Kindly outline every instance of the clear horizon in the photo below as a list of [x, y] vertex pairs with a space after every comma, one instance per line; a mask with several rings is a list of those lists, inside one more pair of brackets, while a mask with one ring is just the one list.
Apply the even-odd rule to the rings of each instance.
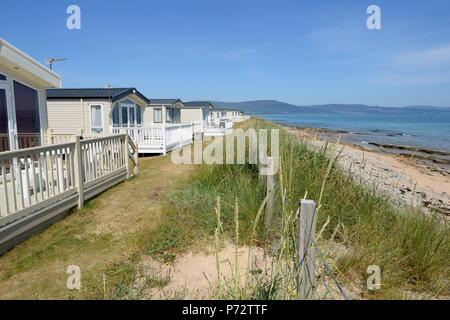
[[288, 103], [288, 102], [271, 99], [266, 99], [268, 100], [257, 100], [235, 101], [226, 101], [212, 100], [210, 101], [225, 103], [246, 103], [259, 102], [272, 101], [282, 103], [286, 103], [294, 106], [303, 107], [311, 107], [315, 106], [332, 105], [340, 105], [344, 106], [359, 105], [370, 107], [392, 108], [396, 108], [419, 107], [434, 107], [438, 108], [449, 109], [450, 107], [450, 106], [446, 106], [424, 105], [413, 105], [393, 106], [371, 105], [366, 104], [362, 103], [323, 103], [319, 104], [303, 105]]
[[[62, 76], [63, 87], [135, 87], [149, 97], [157, 98], [172, 97], [184, 100], [208, 100], [234, 102], [261, 100], [276, 100], [300, 106], [328, 104], [362, 104], [371, 106], [396, 107], [422, 105], [450, 108], [450, 2], [443, 0], [420, 2], [400, 0], [320, 2], [236, 0], [230, 1], [136, 1], [120, 2], [83, 1], [70, 1], [11, 2], [4, 8], [0, 26], [0, 36], [42, 63], [49, 57], [67, 58], [68, 61], [56, 63], [53, 69]], [[382, 30], [368, 30], [366, 8], [374, 3], [381, 8]], [[81, 8], [81, 30], [70, 30], [66, 28], [67, 6], [75, 4]]]

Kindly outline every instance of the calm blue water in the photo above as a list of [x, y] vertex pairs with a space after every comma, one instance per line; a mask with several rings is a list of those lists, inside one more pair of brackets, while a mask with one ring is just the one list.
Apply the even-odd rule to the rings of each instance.
[[378, 113], [356, 114], [267, 114], [257, 115], [264, 118], [281, 123], [301, 127], [321, 128], [348, 131], [353, 134], [349, 135], [354, 142], [364, 144], [368, 142], [372, 142], [419, 147], [429, 149], [434, 149], [450, 151], [450, 112], [444, 113], [422, 113], [418, 112], [413, 114], [382, 114]]

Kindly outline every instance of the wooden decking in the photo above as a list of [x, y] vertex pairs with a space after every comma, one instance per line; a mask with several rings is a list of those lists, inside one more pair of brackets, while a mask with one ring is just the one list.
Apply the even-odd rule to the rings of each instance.
[[113, 134], [127, 134], [138, 148], [138, 152], [142, 154], [165, 154], [170, 151], [190, 144], [193, 142], [193, 124], [153, 124], [149, 127], [137, 127], [117, 128], [113, 128]]
[[[122, 134], [94, 139], [82, 140], [78, 139], [74, 142], [43, 147], [32, 148], [0, 153], [0, 254], [5, 252], [31, 234], [52, 221], [75, 206], [83, 207], [84, 200], [91, 198], [107, 189], [131, 176], [129, 157], [135, 148], [127, 136]], [[132, 155], [132, 161], [137, 165], [136, 154]]]
[[[195, 167], [191, 165], [178, 165], [173, 163], [170, 156], [164, 157], [145, 157], [139, 159], [139, 176], [113, 187], [91, 200], [84, 210], [74, 212], [59, 222], [25, 242], [0, 258], [0, 299], [114, 299], [115, 283], [108, 272], [112, 265], [124, 265], [133, 254], [148, 245], [148, 241], [143, 241], [152, 231], [160, 226], [167, 200], [167, 194], [180, 187]], [[68, 276], [65, 271], [70, 264], [80, 266], [82, 277], [81, 290], [68, 291], [66, 284]], [[102, 273], [106, 273], [106, 297], [103, 291]], [[96, 287], [99, 280], [100, 286]]]

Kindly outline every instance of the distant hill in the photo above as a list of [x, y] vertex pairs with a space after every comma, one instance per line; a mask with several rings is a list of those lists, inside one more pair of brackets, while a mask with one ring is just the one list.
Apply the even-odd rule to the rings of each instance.
[[328, 114], [332, 113], [341, 114], [352, 114], [375, 113], [379, 113], [377, 112], [399, 114], [424, 112], [443, 113], [446, 115], [450, 113], [450, 107], [445, 108], [429, 106], [412, 106], [397, 108], [393, 108], [374, 106], [370, 106], [359, 104], [329, 104], [321, 105], [299, 106], [286, 103], [274, 100], [255, 100], [257, 101], [235, 102], [214, 102], [215, 106], [226, 108], [232, 108], [241, 110], [248, 114], [299, 114], [310, 113], [317, 114], [324, 113]]
[[257, 100], [259, 101], [236, 102], [214, 102], [215, 105], [220, 107], [227, 108], [232, 108], [241, 110], [248, 114], [278, 113], [307, 113], [305, 112], [312, 113], [320, 112], [320, 110], [315, 110], [308, 107], [299, 106], [273, 100]]

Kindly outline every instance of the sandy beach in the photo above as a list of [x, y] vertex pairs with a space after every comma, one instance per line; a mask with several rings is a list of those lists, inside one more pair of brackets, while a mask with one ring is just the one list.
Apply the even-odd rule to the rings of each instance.
[[[340, 143], [336, 149], [341, 151], [338, 161], [339, 165], [357, 181], [371, 188], [375, 187], [380, 194], [387, 196], [399, 205], [411, 205], [422, 209], [426, 212], [436, 212], [444, 216], [446, 220], [450, 215], [450, 174], [449, 167], [450, 163], [446, 159], [447, 154], [438, 154], [435, 158], [431, 155], [425, 156], [416, 156], [400, 149], [393, 153], [392, 146], [385, 148], [378, 146], [370, 145], [366, 147], [359, 145], [347, 143]], [[338, 140], [339, 136], [346, 133], [320, 129], [284, 127], [286, 130], [305, 141], [314, 148], [322, 147], [327, 141], [335, 144]], [[428, 150], [422, 150], [420, 154], [426, 154]]]

